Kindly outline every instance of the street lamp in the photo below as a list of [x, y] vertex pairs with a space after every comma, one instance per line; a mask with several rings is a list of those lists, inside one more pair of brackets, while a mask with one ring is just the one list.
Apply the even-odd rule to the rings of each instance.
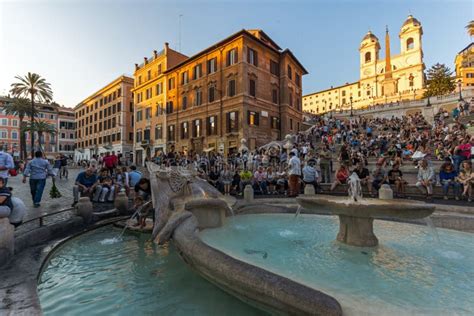
[[350, 96], [350, 117], [353, 117], [353, 98], [354, 97]]
[[459, 101], [462, 101], [463, 100], [462, 95], [462, 82], [460, 78], [457, 83], [458, 83], [459, 95]]

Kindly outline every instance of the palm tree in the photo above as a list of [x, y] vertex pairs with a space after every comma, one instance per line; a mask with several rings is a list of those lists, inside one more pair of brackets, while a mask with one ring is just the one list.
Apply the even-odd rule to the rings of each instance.
[[51, 124], [45, 121], [43, 121], [35, 120], [31, 126], [31, 123], [26, 126], [25, 130], [31, 131], [30, 132], [31, 136], [32, 134], [33, 136], [35, 131], [38, 135], [38, 142], [40, 150], [43, 151], [42, 141], [43, 137], [44, 134], [48, 134], [52, 136], [56, 135], [57, 131], [55, 127]]
[[467, 29], [468, 34], [471, 38], [471, 40], [474, 35], [474, 20], [471, 20], [465, 28]]
[[[20, 82], [12, 83], [10, 91], [14, 97], [25, 97], [29, 98], [31, 102], [30, 125], [33, 126], [34, 124], [35, 101], [42, 102], [49, 102], [52, 98], [53, 93], [50, 87], [50, 84], [46, 82], [46, 80], [36, 73], [29, 73], [24, 77], [18, 76], [14, 77]], [[34, 156], [34, 135], [35, 134], [31, 133], [31, 153], [32, 159]]]
[[[26, 159], [27, 155], [26, 150], [26, 140], [24, 128], [24, 123], [25, 125], [24, 118], [27, 116], [31, 116], [31, 105], [29, 100], [25, 98], [15, 98], [10, 102], [6, 103], [3, 107], [4, 110], [7, 115], [13, 115], [18, 116], [19, 120], [20, 134], [20, 149], [21, 159]], [[34, 118], [38, 114], [36, 110], [33, 114]]]

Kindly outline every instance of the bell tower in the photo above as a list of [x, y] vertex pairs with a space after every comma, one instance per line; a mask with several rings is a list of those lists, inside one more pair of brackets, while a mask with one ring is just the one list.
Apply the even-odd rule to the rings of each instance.
[[359, 49], [360, 55], [360, 79], [362, 79], [376, 75], [376, 63], [379, 58], [379, 54], [380, 46], [378, 38], [370, 31], [364, 36], [361, 42]]

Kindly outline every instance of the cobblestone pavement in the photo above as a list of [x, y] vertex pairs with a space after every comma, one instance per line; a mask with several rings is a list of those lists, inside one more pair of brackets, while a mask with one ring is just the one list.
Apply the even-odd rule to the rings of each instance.
[[[54, 213], [71, 206], [73, 201], [73, 195], [72, 190], [76, 176], [82, 170], [69, 168], [69, 179], [56, 179], [56, 186], [61, 194], [61, 198], [51, 199], [49, 193], [52, 186], [52, 179], [48, 177], [45, 188], [40, 208], [34, 208], [30, 192], [28, 181], [24, 184], [22, 182], [23, 177], [21, 174], [15, 177], [10, 177], [9, 179], [8, 186], [13, 188], [13, 196], [20, 198], [25, 204], [28, 210], [26, 215], [24, 221], [38, 216], [44, 214]], [[44, 225], [68, 219], [72, 214], [72, 210], [55, 215], [49, 216], [44, 218]], [[16, 234], [31, 230], [39, 225], [39, 221], [33, 221], [35, 222], [25, 223], [16, 229]]]

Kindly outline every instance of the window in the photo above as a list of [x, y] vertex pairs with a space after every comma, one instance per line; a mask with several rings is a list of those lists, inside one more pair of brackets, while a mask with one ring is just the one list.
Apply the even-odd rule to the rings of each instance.
[[207, 118], [207, 135], [217, 135], [217, 116], [211, 116]]
[[188, 83], [189, 82], [188, 71], [184, 71], [186, 72], [181, 73], [181, 84], [183, 85]]
[[195, 92], [195, 106], [200, 106], [202, 103], [202, 93], [201, 89], [196, 89]]
[[144, 92], [146, 92], [146, 98], [144, 99], [149, 100], [147, 99], [151, 98], [151, 92], [150, 94], [151, 90], [152, 89], [148, 89]]
[[295, 73], [295, 82], [298, 87], [301, 87], [301, 78], [299, 74], [297, 73]]
[[290, 127], [290, 130], [293, 130], [293, 119], [290, 118], [289, 121], [290, 125], [289, 123]]
[[174, 102], [171, 101], [167, 102], [166, 107], [166, 114], [170, 114], [173, 113], [173, 103]]
[[247, 123], [252, 126], [258, 126], [259, 124], [259, 113], [252, 111], [248, 111], [248, 121]]
[[199, 119], [197, 119], [193, 121], [193, 137], [201, 137], [202, 135], [202, 131], [201, 120]]
[[181, 139], [188, 139], [189, 137], [189, 129], [188, 122], [182, 122], [181, 125]]
[[271, 120], [271, 128], [274, 129], [279, 129], [280, 127], [280, 122], [278, 117], [272, 117]]
[[279, 64], [276, 62], [272, 60], [270, 60], [270, 70], [271, 74], [276, 75], [274, 76], [279, 76]]
[[227, 54], [226, 62], [226, 66], [228, 66], [236, 64], [238, 61], [238, 53], [236, 48], [233, 49], [228, 51]]
[[278, 102], [278, 90], [276, 89], [272, 89], [272, 102], [275, 104], [279, 103]]
[[253, 50], [252, 48], [248, 48], [247, 55], [247, 59], [248, 63], [253, 65], [257, 67], [258, 67], [258, 55], [257, 51]]
[[151, 119], [152, 115], [152, 109], [153, 108], [150, 107], [146, 108], [145, 113], [145, 118], [148, 119], [146, 120]]
[[168, 141], [175, 141], [175, 126], [173, 125], [169, 125], [168, 127], [168, 131], [167, 135]]
[[292, 106], [293, 106], [293, 94], [291, 88], [289, 91], [289, 97], [288, 95], [289, 99], [289, 105]]
[[227, 131], [228, 133], [233, 132], [238, 132], [238, 112], [236, 111], [232, 112], [230, 112], [226, 114]]
[[216, 87], [212, 86], [208, 88], [208, 102], [214, 102], [215, 100], [215, 88]]
[[162, 126], [163, 125], [159, 124], [155, 126], [155, 140], [160, 139], [162, 139]]
[[228, 96], [230, 97], [235, 96], [236, 92], [236, 84], [235, 80], [229, 80], [228, 85]]
[[[136, 135], [136, 141], [137, 143], [142, 141], [142, 132], [141, 130], [137, 130]], [[104, 143], [106, 142], [104, 138]]]
[[187, 106], [187, 96], [183, 96], [182, 99], [182, 110], [186, 110]]
[[371, 93], [370, 90], [367, 90], [367, 96], [370, 96]]
[[151, 78], [151, 70], [148, 70], [147, 75], [147, 80], [150, 80]]
[[406, 42], [406, 50], [410, 50], [414, 48], [414, 39], [412, 38], [408, 38]]
[[161, 82], [157, 84], [156, 87], [156, 94], [157, 96], [162, 94], [163, 92], [163, 83]]
[[255, 80], [251, 79], [250, 78], [249, 85], [249, 94], [254, 97], [256, 97], [256, 84]]
[[162, 74], [162, 64], [159, 64], [158, 67], [157, 73], [158, 72], [157, 74], [160, 75]]
[[137, 111], [136, 116], [136, 121], [139, 122], [142, 120], [142, 110], [138, 110], [140, 111]]
[[168, 89], [171, 90], [175, 88], [175, 78], [169, 78], [168, 83]]
[[2, 118], [1, 121], [0, 120], [2, 126], [8, 126], [8, 119], [6, 118]]
[[12, 130], [11, 133], [11, 138], [14, 139], [18, 139], [18, 132], [16, 130]]
[[18, 120], [14, 119], [11, 120], [11, 125], [14, 127], [18, 127]]
[[213, 58], [207, 61], [207, 73], [210, 74], [215, 73], [217, 70], [217, 58]]
[[367, 63], [371, 62], [371, 54], [370, 52], [366, 52], [365, 55], [365, 63]]
[[142, 81], [142, 77], [140, 75], [138, 78], [138, 85], [141, 85]]
[[202, 75], [202, 65], [201, 63], [199, 64], [195, 66], [194, 65], [193, 72], [193, 80], [199, 79]]
[[292, 79], [292, 69], [290, 65], [288, 65], [287, 68], [287, 76], [290, 78], [288, 79]]
[[346, 91], [342, 91], [341, 95], [344, 96], [346, 96]]

